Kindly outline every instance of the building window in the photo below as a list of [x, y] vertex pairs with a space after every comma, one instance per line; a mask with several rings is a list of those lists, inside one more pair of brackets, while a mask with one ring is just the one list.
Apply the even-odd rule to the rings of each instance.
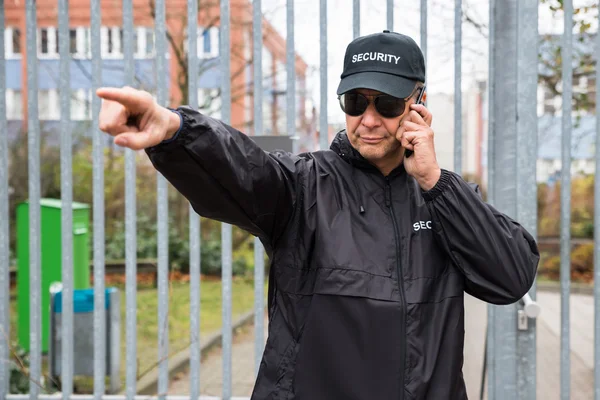
[[139, 58], [148, 58], [154, 56], [154, 31], [152, 27], [136, 27], [134, 30], [134, 39], [133, 37], [134, 45], [134, 57]]
[[58, 30], [54, 27], [45, 27], [39, 29], [38, 52], [38, 56], [46, 58], [58, 57], [59, 52], [58, 49]]
[[209, 30], [209, 35], [210, 45], [208, 50], [207, 51], [205, 47], [205, 55], [213, 58], [218, 56], [219, 54], [219, 31], [218, 27], [211, 27]]
[[211, 50], [211, 39], [210, 30], [206, 29], [203, 32], [203, 38], [202, 36], [203, 42], [203, 48], [201, 54], [210, 54]]
[[69, 51], [71, 55], [75, 55], [77, 52], [77, 30], [75, 29], [70, 29], [69, 34]]
[[122, 56], [121, 45], [121, 36], [119, 27], [101, 27], [101, 52], [103, 58], [117, 58]]
[[71, 33], [71, 53], [74, 57], [79, 58], [91, 58], [90, 28], [82, 27], [78, 27], [74, 29], [75, 33], [75, 50], [73, 53], [73, 33]]
[[41, 32], [41, 53], [44, 54], [48, 54], [49, 43], [48, 42], [48, 33], [47, 29], [42, 29]]
[[58, 92], [57, 90], [40, 90], [38, 93], [38, 116], [40, 120], [60, 120], [60, 102]]
[[[198, 26], [197, 35], [197, 57], [201, 59], [208, 59], [217, 57], [219, 53], [219, 31], [217, 27], [208, 28], [208, 29]], [[187, 31], [183, 40], [183, 48], [184, 54], [188, 54], [189, 39], [188, 41]]]
[[151, 28], [146, 28], [145, 33], [145, 44], [144, 53], [146, 56], [150, 56], [154, 54], [155, 50], [155, 34], [153, 29]]
[[71, 119], [80, 121], [83, 120], [91, 120], [91, 104], [92, 100], [91, 91], [86, 89], [80, 89], [76, 90], [73, 90], [71, 94], [71, 100], [70, 104], [71, 112]]
[[12, 27], [7, 27], [4, 32], [5, 57], [6, 58], [12, 58], [19, 57], [21, 53], [20, 38], [21, 40], [20, 29]]
[[7, 120], [23, 120], [22, 96], [21, 91], [11, 90], [13, 89], [7, 89], [5, 93], [6, 105], [6, 116]]

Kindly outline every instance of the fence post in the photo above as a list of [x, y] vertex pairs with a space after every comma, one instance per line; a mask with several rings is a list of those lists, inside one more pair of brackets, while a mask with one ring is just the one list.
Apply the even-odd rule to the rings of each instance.
[[572, 0], [563, 0], [564, 12], [564, 28], [562, 50], [562, 80], [563, 84], [562, 103], [561, 185], [560, 202], [560, 226], [561, 244], [560, 248], [561, 316], [561, 347], [560, 356], [561, 368], [560, 381], [561, 392], [560, 399], [568, 400], [570, 395], [570, 286], [571, 220], [571, 165], [572, 159], [571, 155], [572, 101], [572, 41], [573, 19], [573, 7]]
[[[517, 140], [516, 131], [517, 105], [514, 99], [517, 88], [517, 0], [494, 1], [491, 9], [490, 22], [493, 39], [490, 43], [490, 80], [492, 87], [490, 91], [490, 112], [494, 114], [490, 122], [490, 143], [495, 156], [489, 160], [493, 174], [492, 191], [494, 205], [509, 216], [515, 218], [517, 213], [517, 185], [515, 178], [517, 171]], [[488, 359], [490, 374], [488, 395], [490, 400], [515, 399], [517, 395], [516, 388], [517, 350], [516, 346], [517, 314], [516, 304], [506, 306], [489, 305], [488, 325], [490, 353]], [[495, 121], [501, 121], [496, 125]]]
[[[519, 0], [517, 7], [517, 47], [517, 108], [519, 112], [519, 122], [517, 126], [517, 150], [518, 164], [517, 187], [518, 198], [517, 207], [517, 219], [533, 236], [537, 238], [537, 197], [536, 174], [538, 121], [537, 112], [537, 85], [538, 45], [539, 41], [538, 28], [538, 0]], [[518, 399], [534, 400], [536, 396], [536, 318], [530, 318], [526, 331], [517, 330], [517, 385]], [[530, 293], [535, 299], [535, 282]], [[524, 309], [519, 302], [518, 309]]]

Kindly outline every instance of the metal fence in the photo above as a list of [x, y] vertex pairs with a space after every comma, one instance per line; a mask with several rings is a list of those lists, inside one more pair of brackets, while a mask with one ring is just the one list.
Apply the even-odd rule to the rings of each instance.
[[[93, 254], [95, 303], [94, 318], [94, 395], [74, 397], [71, 392], [73, 380], [73, 351], [68, 345], [62, 348], [62, 395], [41, 395], [37, 384], [42, 376], [41, 340], [40, 195], [40, 135], [38, 115], [38, 68], [36, 62], [27, 62], [28, 108], [29, 209], [31, 310], [30, 317], [30, 393], [25, 395], [8, 394], [9, 310], [8, 140], [5, 97], [6, 85], [4, 42], [0, 39], [0, 325], [4, 328], [0, 340], [0, 400], [49, 399], [144, 399], [136, 393], [136, 231], [135, 154], [128, 149], [126, 153], [126, 360], [126, 396], [105, 395], [105, 280], [103, 138], [98, 128], [99, 98], [93, 95]], [[488, 193], [490, 202], [522, 223], [535, 236], [537, 229], [535, 164], [537, 144], [537, 55], [538, 35], [537, 25], [538, 0], [490, 0], [489, 81]], [[507, 306], [488, 306], [487, 386], [489, 399], [534, 399], [536, 390], [536, 323], [531, 319], [526, 329], [518, 329], [517, 322], [523, 303]], [[561, 229], [561, 400], [570, 397], [570, 331], [569, 326], [570, 266], [570, 164], [572, 71], [570, 62], [564, 62], [563, 71]], [[61, 139], [60, 145], [62, 201], [68, 211], [72, 202], [72, 145], [69, 118], [69, 0], [58, 0], [60, 71]], [[200, 397], [200, 343], [199, 339], [200, 285], [200, 219], [190, 207], [190, 336], [191, 342], [190, 377], [190, 398]], [[232, 399], [232, 226], [222, 224], [223, 366], [222, 399]], [[168, 313], [168, 223], [167, 182], [159, 173], [157, 177], [158, 253], [158, 319], [163, 322]], [[71, 212], [62, 212], [63, 327], [62, 338], [65, 343], [73, 343], [73, 241]], [[254, 130], [258, 135], [263, 131], [262, 72], [262, 23], [261, 0], [253, 0]], [[295, 89], [294, 0], [287, 0], [287, 127], [289, 135], [295, 136]], [[263, 349], [264, 271], [262, 246], [255, 240], [255, 367], [257, 371]], [[454, 120], [456, 132], [462, 131], [461, 82], [462, 0], [455, 0], [455, 99]], [[134, 85], [133, 30], [133, 0], [123, 0], [124, 59], [126, 84]], [[91, 0], [91, 34], [93, 91], [101, 86], [100, 0]], [[224, 76], [230, 76], [230, 1], [220, 0], [220, 67]], [[175, 399], [181, 396], [168, 396], [168, 325], [159, 323], [158, 353], [159, 365], [158, 397]], [[188, 58], [190, 74], [198, 69], [197, 44], [198, 1], [187, 1]], [[319, 144], [322, 149], [328, 147], [327, 70], [320, 68]], [[36, 25], [36, 0], [26, 0], [27, 58], [37, 60]], [[595, 285], [595, 398], [600, 400], [600, 288]], [[166, 27], [165, 0], [156, 0], [156, 54], [166, 54]], [[327, 0], [319, 0], [320, 66], [328, 64]], [[563, 61], [571, 61], [573, 5], [571, 0], [565, 0]], [[167, 58], [158, 56], [156, 60], [157, 99], [160, 104], [167, 105]], [[231, 116], [231, 81], [222, 79], [222, 119], [229, 123]], [[421, 48], [427, 56], [427, 0], [421, 0]], [[360, 36], [360, 0], [353, 0], [353, 36]], [[600, 216], [595, 213], [595, 266], [600, 262]], [[461, 135], [455, 135], [455, 171], [461, 173], [462, 151]], [[198, 107], [196, 80], [189, 79], [189, 104]], [[394, 0], [387, 0], [387, 29], [393, 30]], [[5, 32], [4, 1], [0, 0], [0, 31]], [[595, 181], [595, 206], [600, 206], [600, 180]], [[596, 152], [596, 177], [600, 172], [600, 152]], [[600, 140], [600, 121], [597, 121], [596, 140]], [[600, 282], [600, 268], [595, 268], [595, 280]], [[595, 103], [600, 107], [600, 89]], [[600, 74], [598, 69], [596, 83], [600, 86]], [[600, 34], [596, 54], [600, 54]], [[530, 293], [535, 298], [535, 286]]]

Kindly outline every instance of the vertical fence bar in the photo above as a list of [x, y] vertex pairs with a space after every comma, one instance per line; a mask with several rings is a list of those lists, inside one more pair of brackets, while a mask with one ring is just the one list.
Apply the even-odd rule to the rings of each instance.
[[360, 36], [360, 0], [353, 0], [353, 38], [356, 38]]
[[261, 242], [258, 238], [254, 238], [254, 255], [255, 269], [254, 273], [255, 285], [255, 302], [254, 306], [255, 310], [254, 322], [255, 330], [255, 375], [257, 377], [264, 348], [264, 311], [265, 307], [264, 300], [264, 249]]
[[420, 45], [425, 61], [427, 66], [427, 46], [428, 24], [428, 17], [427, 4], [427, 0], [421, 0], [420, 7]]
[[[517, 143], [518, 165], [517, 186], [518, 199], [517, 204], [517, 220], [521, 222], [526, 230], [537, 238], [537, 196], [536, 175], [538, 119], [537, 114], [537, 74], [539, 33], [538, 32], [538, 0], [519, 0], [517, 4], [517, 36], [517, 72], [518, 76], [517, 105], [519, 112], [519, 122], [517, 126]], [[536, 319], [529, 319], [527, 331], [517, 331], [517, 387], [518, 399], [536, 399]], [[535, 281], [530, 293], [535, 299]], [[522, 303], [517, 308], [523, 309]]]
[[[128, 400], [133, 400], [136, 393], [137, 357], [137, 241], [136, 204], [136, 158], [135, 151], [125, 147], [125, 232], [126, 294], [126, 396]], [[133, 10], [132, 0], [123, 0], [123, 30], [124, 80], [126, 85], [134, 87], [134, 43]]]
[[[201, 280], [201, 267], [200, 218], [190, 204], [189, 208], [190, 260], [190, 336], [191, 343], [190, 348], [190, 398], [194, 400], [198, 399], [200, 395], [201, 358], [200, 349], [200, 306], [201, 290], [200, 286]], [[190, 108], [198, 109], [197, 100], [189, 101]], [[198, 4], [194, 0], [187, 4]], [[197, 91], [195, 96], [190, 93], [190, 97], [197, 97]]]
[[[106, 321], [105, 298], [105, 257], [104, 253], [105, 247], [104, 242], [105, 238], [104, 201], [104, 166], [103, 149], [104, 137], [98, 127], [98, 117], [100, 109], [100, 97], [93, 95], [92, 100], [93, 158], [93, 233], [94, 297], [94, 392], [95, 400], [100, 400], [105, 392], [106, 360]], [[93, 94], [102, 84], [102, 67], [100, 34], [101, 24], [101, 11], [100, 0], [91, 0], [91, 42], [92, 64], [92, 80]]]
[[286, 23], [287, 27], [286, 48], [286, 60], [287, 80], [286, 95], [287, 117], [286, 119], [288, 135], [294, 138], [293, 147], [295, 152], [297, 147], [296, 130], [296, 87], [295, 83], [296, 77], [295, 49], [294, 28], [294, 0], [287, 0], [287, 13]]
[[454, 171], [461, 176], [462, 172], [462, 89], [461, 85], [462, 77], [462, 0], [455, 0], [455, 32], [454, 55], [455, 71], [454, 90], [455, 94], [454, 105]]
[[[223, 357], [223, 373], [222, 394], [223, 400], [230, 400], [232, 392], [231, 386], [232, 382], [232, 225], [223, 223], [221, 235], [222, 253], [222, 293], [223, 301], [222, 305], [223, 333], [222, 339]], [[220, 31], [220, 50], [222, 81], [221, 83], [222, 109], [222, 121], [228, 124], [231, 123], [231, 69], [230, 62], [231, 58], [230, 35], [230, 0], [221, 0], [220, 7], [221, 22]]]
[[72, 143], [70, 123], [70, 58], [69, 5], [68, 0], [58, 0], [59, 9], [58, 22], [59, 31], [60, 71], [60, 98], [61, 120], [61, 141], [60, 145], [61, 167], [61, 198], [62, 202], [61, 217], [62, 277], [62, 359], [62, 391], [64, 400], [70, 400], [73, 384], [73, 300], [73, 255], [72, 188]]
[[387, 28], [389, 31], [393, 31], [393, 25], [394, 7], [393, 0], [387, 0]]
[[[190, 351], [190, 400], [197, 400], [200, 395], [200, 371], [201, 367], [200, 346], [200, 327], [201, 289], [200, 285], [201, 275], [200, 221], [200, 217], [190, 204], [189, 209], [190, 261]], [[198, 89], [197, 85], [198, 73], [198, 54], [197, 50], [198, 28], [198, 1], [188, 0], [187, 5], [188, 23], [187, 27], [188, 41], [188, 105], [194, 109], [198, 109]]]
[[[264, 249], [261, 242], [258, 238], [254, 238], [254, 256], [255, 268], [254, 268], [255, 302], [254, 306], [255, 312], [254, 322], [255, 332], [255, 359], [254, 368], [255, 376], [257, 376], [259, 369], [264, 347], [264, 282], [265, 278], [264, 265]], [[262, 4], [261, 0], [253, 0], [253, 43], [254, 87], [254, 129], [255, 135], [263, 135], [263, 109], [262, 104], [263, 100], [262, 67]]]
[[[600, 177], [600, 151], [599, 147], [600, 143], [600, 68], [596, 67], [596, 135], [595, 142], [596, 146], [595, 155], [594, 199], [594, 307], [595, 313], [594, 336], [594, 400], [600, 400]], [[596, 34], [596, 65], [600, 67], [600, 35]], [[597, 19], [600, 24], [600, 12]], [[600, 0], [598, 6], [600, 10]]]
[[[494, 201], [497, 208], [512, 218], [516, 218], [517, 204], [517, 189], [515, 179], [517, 171], [517, 148], [516, 144], [517, 108], [514, 95], [517, 90], [517, 0], [504, 0], [495, 4], [494, 20], [495, 32], [493, 55], [491, 62], [495, 64], [493, 79], [498, 84], [494, 89], [492, 99], [495, 119], [503, 122], [494, 126], [496, 137], [502, 138], [494, 143], [495, 156], [493, 161], [496, 174], [495, 178]], [[516, 304], [505, 306], [496, 306], [494, 312], [494, 327], [489, 327], [495, 331], [494, 344], [494, 392], [495, 399], [516, 399], [516, 320], [517, 316]]]
[[[0, 42], [0, 400], [5, 400], [9, 390], [9, 370], [8, 366], [10, 333], [9, 328], [10, 312], [9, 301], [10, 284], [9, 259], [9, 202], [8, 179], [8, 136], [6, 114], [6, 82], [4, 38]], [[0, 0], [0, 32], [5, 32], [4, 0]]]
[[41, 285], [41, 243], [40, 232], [41, 228], [40, 213], [40, 197], [41, 193], [40, 176], [40, 130], [38, 118], [38, 98], [37, 37], [37, 17], [35, 0], [26, 0], [26, 30], [27, 44], [26, 48], [27, 54], [27, 92], [28, 100], [27, 104], [28, 126], [27, 130], [28, 140], [28, 158], [29, 238], [30, 298], [30, 400], [36, 400], [40, 394], [41, 362]]
[[[490, 0], [489, 7], [489, 37], [488, 60], [488, 128], [487, 147], [488, 203], [495, 205], [495, 140], [496, 136], [495, 131], [495, 105], [494, 101], [495, 95], [495, 68], [494, 64], [495, 42], [495, 26], [496, 0]], [[487, 371], [487, 388], [488, 400], [496, 400], [494, 387], [495, 381], [495, 330], [496, 325], [495, 314], [495, 307], [490, 304], [487, 308], [488, 313], [487, 318], [483, 376], [480, 391], [480, 399], [483, 400], [485, 389], [485, 375]]]
[[223, 223], [221, 235], [222, 253], [222, 273], [223, 329], [222, 343], [223, 353], [223, 369], [222, 396], [223, 400], [230, 400], [232, 393], [232, 298], [232, 225]]
[[[169, 294], [168, 237], [169, 222], [168, 217], [168, 188], [166, 179], [157, 171], [157, 226], [158, 284], [158, 359], [159, 363], [158, 384], [158, 396], [162, 399], [166, 398], [169, 382], [168, 378], [169, 320], [168, 298]], [[167, 79], [168, 75], [167, 62], [166, 21], [165, 0], [155, 0], [155, 30], [156, 56], [155, 60], [156, 66], [156, 79], [157, 101], [161, 106], [168, 106]]]
[[560, 218], [561, 222], [560, 269], [561, 293], [561, 378], [561, 400], [569, 399], [570, 393], [570, 312], [569, 308], [570, 298], [570, 260], [571, 234], [570, 230], [571, 222], [570, 210], [571, 206], [571, 135], [572, 123], [571, 119], [572, 105], [572, 41], [573, 19], [573, 7], [572, 0], [564, 0], [563, 4], [564, 10], [564, 29], [562, 51], [562, 80], [563, 84], [562, 103], [562, 144], [561, 187]]
[[327, 88], [328, 78], [327, 74], [328, 70], [328, 58], [327, 53], [328, 49], [327, 32], [327, 0], [320, 0], [320, 99], [319, 132], [320, 150], [327, 150], [329, 141], [328, 134], [329, 129], [328, 124], [328, 108], [327, 104], [328, 100], [328, 86]]

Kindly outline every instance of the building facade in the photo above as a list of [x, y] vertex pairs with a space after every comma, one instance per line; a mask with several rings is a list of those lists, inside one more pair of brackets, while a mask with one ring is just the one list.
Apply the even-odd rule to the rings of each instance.
[[[252, 9], [250, 0], [231, 0], [231, 76], [231, 125], [253, 135], [253, 114]], [[4, 3], [6, 19], [4, 35], [6, 66], [6, 84], [7, 116], [12, 130], [22, 130], [27, 119], [27, 71], [25, 1], [8, 0]], [[38, 111], [40, 120], [47, 126], [60, 119], [58, 21], [57, 1], [41, 0], [37, 2]], [[92, 74], [90, 22], [90, 1], [74, 0], [69, 2], [70, 26], [70, 53], [71, 119], [77, 121], [91, 120]], [[263, 134], [286, 135], [286, 42], [269, 22], [263, 19]], [[220, 116], [220, 88], [223, 77], [219, 67], [219, 44], [220, 10], [218, 2], [200, 2], [198, 21], [198, 46], [199, 70], [197, 76], [199, 109], [216, 117]], [[167, 40], [168, 90], [170, 107], [188, 103], [188, 73], [187, 62], [187, 2], [179, 0], [166, 0]], [[102, 85], [119, 87], [125, 84], [124, 75], [122, 2], [101, 0], [102, 24], [101, 31]], [[134, 16], [134, 32], [135, 86], [156, 95], [154, 11], [151, 1], [133, 0]], [[306, 112], [306, 63], [296, 54], [296, 105], [297, 135], [310, 134], [305, 130], [312, 126]]]

